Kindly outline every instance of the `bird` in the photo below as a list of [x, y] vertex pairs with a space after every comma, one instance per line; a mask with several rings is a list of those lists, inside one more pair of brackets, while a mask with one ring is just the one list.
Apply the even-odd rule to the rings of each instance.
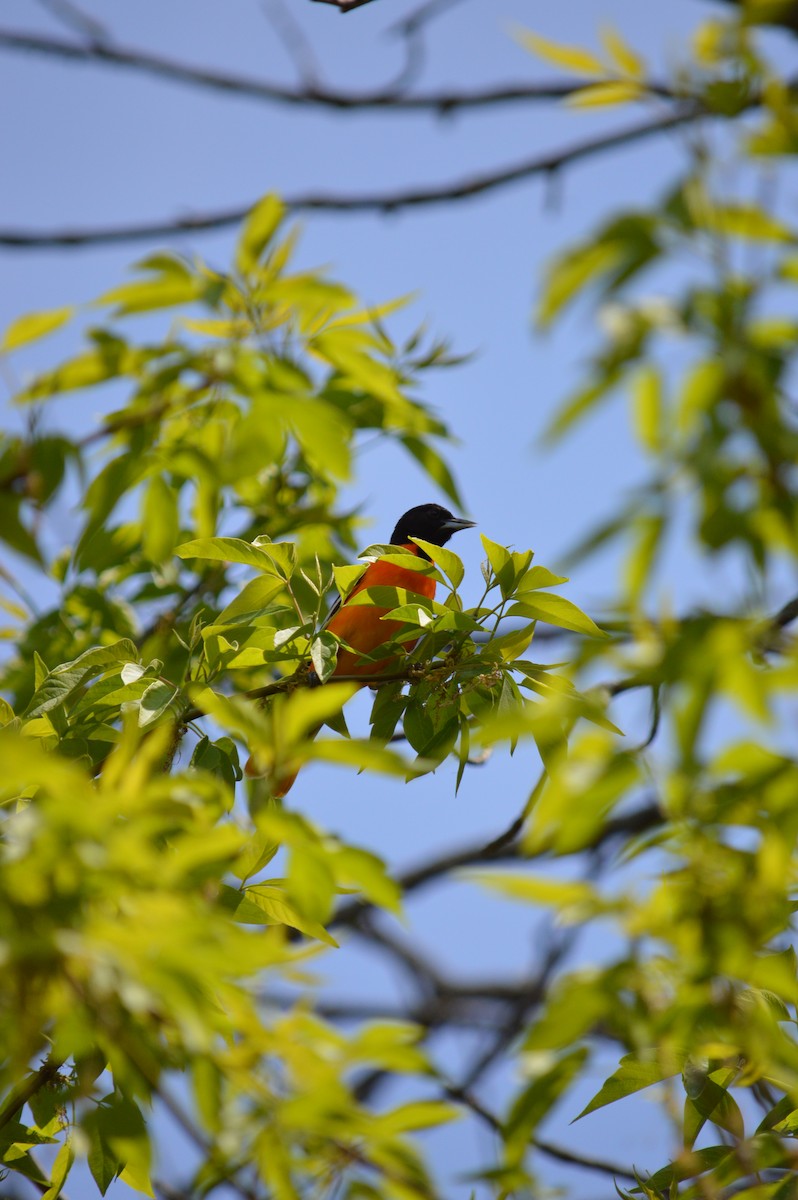
[[[366, 568], [347, 595], [333, 606], [324, 626], [341, 641], [332, 678], [365, 676], [370, 679], [388, 672], [405, 652], [411, 651], [416, 642], [405, 643], [400, 650], [393, 649], [390, 656], [376, 661], [374, 656], [381, 646], [389, 644], [403, 627], [402, 622], [383, 619], [394, 605], [384, 607], [377, 604], [352, 604], [353, 598], [364, 590], [380, 587], [402, 589], [429, 599], [434, 599], [436, 584], [434, 577], [377, 557]], [[475, 522], [457, 517], [438, 503], [426, 503], [411, 508], [400, 517], [391, 535], [390, 544], [430, 562], [430, 556], [410, 539], [415, 538], [443, 547], [456, 532], [474, 527]], [[299, 773], [298, 769], [281, 777], [273, 794], [278, 798], [285, 797]], [[263, 774], [252, 755], [244, 768], [247, 776], [256, 777]]]

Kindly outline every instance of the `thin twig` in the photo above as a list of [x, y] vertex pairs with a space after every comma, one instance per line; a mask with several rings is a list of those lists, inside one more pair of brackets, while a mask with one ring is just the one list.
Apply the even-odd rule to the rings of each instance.
[[[637, 1178], [628, 1167], [574, 1152], [544, 1139], [533, 1137], [530, 1143], [542, 1153], [558, 1161], [584, 1169], [635, 1182]], [[444, 1092], [446, 1096], [466, 1106], [494, 1132], [501, 1134], [503, 1127], [501, 1122], [471, 1091], [452, 1084], [444, 1086]]]
[[[448, 875], [455, 869], [492, 861], [515, 860], [521, 855], [518, 842], [507, 840], [508, 831], [486, 844], [482, 840], [439, 856], [399, 874], [396, 880], [404, 894], [418, 890]], [[620, 838], [638, 835], [661, 825], [664, 818], [659, 804], [653, 799], [631, 813], [615, 817], [605, 823], [588, 849], [600, 848]], [[359, 899], [347, 902], [339, 907], [329, 927], [333, 929], [351, 925], [356, 922], [362, 912], [374, 907], [370, 902]]]
[[[341, 213], [390, 213], [409, 208], [427, 207], [475, 197], [541, 175], [549, 175], [575, 163], [668, 131], [697, 119], [702, 113], [698, 107], [690, 105], [653, 119], [648, 119], [615, 131], [577, 142], [563, 150], [545, 153], [511, 166], [426, 188], [347, 195], [312, 193], [284, 198], [285, 206], [292, 211], [321, 211]], [[0, 245], [23, 249], [83, 246], [169, 238], [182, 233], [196, 233], [238, 225], [249, 211], [250, 205], [187, 216], [172, 220], [59, 230], [44, 232], [8, 228], [0, 229]]]
[[70, 30], [90, 39], [92, 43], [106, 40], [108, 36], [107, 32], [101, 23], [94, 17], [84, 12], [70, 0], [38, 0], [39, 4], [46, 9]]
[[311, 94], [320, 86], [319, 82], [321, 74], [312, 49], [301, 28], [289, 9], [282, 4], [281, 0], [262, 0], [261, 7], [283, 45], [294, 66], [298, 76], [307, 92]]
[[[573, 94], [592, 81], [561, 80], [545, 83], [522, 82], [498, 85], [481, 89], [419, 92], [408, 96], [394, 85], [358, 92], [318, 86], [290, 87], [263, 79], [197, 66], [142, 48], [95, 42], [88, 44], [26, 30], [0, 29], [0, 49], [55, 57], [78, 63], [110, 66], [156, 76], [181, 84], [219, 91], [227, 94], [263, 102], [303, 107], [326, 107], [337, 111], [359, 113], [376, 109], [392, 113], [423, 113], [440, 116], [462, 109], [478, 109], [507, 104], [561, 100]], [[666, 99], [677, 99], [664, 83], [652, 81], [646, 84], [646, 91]]]

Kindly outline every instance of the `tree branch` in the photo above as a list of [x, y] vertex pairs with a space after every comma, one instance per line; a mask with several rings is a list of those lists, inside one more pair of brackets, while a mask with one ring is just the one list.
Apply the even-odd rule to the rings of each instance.
[[10, 1123], [18, 1114], [29, 1100], [43, 1087], [47, 1086], [56, 1079], [65, 1060], [48, 1057], [37, 1070], [28, 1076], [23, 1082], [13, 1089], [8, 1098], [0, 1110], [0, 1128]]
[[[78, 43], [68, 39], [29, 31], [0, 28], [0, 50], [41, 55], [84, 64], [115, 67], [154, 76], [184, 85], [194, 86], [263, 102], [298, 107], [316, 107], [356, 113], [378, 110], [396, 114], [418, 113], [441, 116], [462, 109], [479, 109], [507, 104], [550, 101], [565, 99], [593, 81], [568, 79], [546, 83], [519, 82], [475, 90], [433, 91], [407, 95], [394, 85], [362, 92], [337, 90], [308, 81], [301, 87], [290, 87], [263, 79], [197, 66], [145, 49], [97, 41]], [[652, 81], [645, 90], [667, 99], [677, 98], [664, 84]]]
[[[558, 1161], [584, 1169], [635, 1182], [638, 1178], [628, 1167], [576, 1153], [544, 1139], [533, 1137], [530, 1142], [542, 1153]], [[444, 1094], [449, 1098], [466, 1106], [490, 1128], [499, 1135], [503, 1129], [501, 1121], [488, 1109], [467, 1089], [453, 1085], [447, 1085], [444, 1089]]]
[[[487, 862], [514, 860], [521, 856], [518, 842], [508, 836], [518, 823], [517, 817], [506, 832], [487, 844], [481, 841], [464, 846], [460, 849], [434, 858], [397, 876], [397, 881], [404, 894], [420, 889], [459, 868]], [[657, 801], [651, 800], [633, 812], [615, 817], [605, 823], [587, 850], [597, 849], [617, 839], [641, 834], [660, 825], [664, 818]], [[330, 930], [354, 924], [363, 912], [374, 907], [370, 902], [357, 899], [341, 905], [329, 926]]]
[[[545, 153], [520, 163], [444, 184], [424, 188], [350, 195], [311, 193], [284, 198], [287, 208], [295, 212], [316, 211], [347, 213], [377, 212], [390, 213], [407, 208], [426, 207], [474, 197], [541, 175], [550, 175], [574, 163], [660, 134], [695, 120], [703, 114], [701, 109], [690, 105], [680, 107], [671, 113], [642, 121], [613, 132], [576, 142], [563, 150]], [[0, 229], [0, 244], [12, 248], [33, 248], [74, 247], [167, 238], [184, 233], [195, 233], [238, 225], [249, 211], [250, 205], [163, 221], [136, 223], [96, 228], [81, 228], [41, 232], [8, 228]]]

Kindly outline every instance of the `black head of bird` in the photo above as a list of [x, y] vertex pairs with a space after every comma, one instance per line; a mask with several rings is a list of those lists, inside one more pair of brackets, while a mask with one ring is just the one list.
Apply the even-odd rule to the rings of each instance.
[[457, 531], [473, 527], [475, 522], [456, 517], [442, 506], [434, 503], [429, 503], [416, 506], [407, 511], [399, 520], [391, 536], [391, 545], [408, 545], [412, 536], [442, 547], [451, 537]]

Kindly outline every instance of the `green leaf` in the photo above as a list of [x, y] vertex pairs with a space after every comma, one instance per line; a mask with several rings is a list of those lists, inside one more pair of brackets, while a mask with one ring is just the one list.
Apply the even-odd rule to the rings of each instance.
[[642, 99], [647, 95], [644, 87], [634, 81], [614, 81], [610, 80], [579, 89], [571, 94], [566, 99], [567, 107], [580, 108], [606, 106], [631, 103]]
[[680, 432], [684, 434], [692, 433], [696, 427], [701, 416], [708, 412], [721, 398], [726, 377], [726, 370], [723, 363], [715, 359], [707, 359], [697, 363], [688, 372], [682, 387], [677, 410], [676, 423]]
[[172, 557], [179, 532], [178, 498], [176, 490], [168, 485], [162, 475], [156, 475], [151, 479], [144, 492], [142, 503], [142, 544], [145, 553], [152, 563], [162, 564]]
[[559, 577], [543, 566], [534, 566], [521, 577], [516, 588], [516, 592], [519, 596], [528, 591], [558, 586], [569, 581], [568, 577]]
[[198, 740], [191, 757], [190, 767], [207, 771], [219, 777], [232, 789], [243, 774], [239, 764], [238, 750], [234, 742], [229, 737], [222, 737], [213, 741], [205, 735]]
[[122, 639], [109, 646], [95, 647], [86, 651], [73, 661], [62, 664], [47, 674], [36, 690], [24, 715], [28, 718], [37, 717], [52, 710], [72, 696], [93, 676], [112, 666], [125, 663], [139, 654], [135, 645], [130, 639]]
[[404, 778], [423, 773], [425, 769], [423, 762], [409, 763], [398, 754], [374, 741], [353, 738], [349, 740], [335, 739], [319, 739], [314, 742], [308, 753], [308, 757], [328, 762], [353, 766], [360, 770], [368, 770]]
[[257, 884], [240, 891], [223, 884], [220, 889], [219, 903], [232, 914], [233, 919], [242, 924], [269, 925], [285, 925], [295, 929], [309, 937], [336, 948], [338, 944], [320, 923], [307, 920], [299, 914], [287, 899], [284, 889], [273, 884]]
[[327, 631], [322, 631], [312, 642], [310, 648], [311, 661], [319, 681], [323, 684], [327, 682], [335, 672], [339, 643], [335, 635]]
[[241, 591], [219, 614], [214, 621], [214, 625], [239, 623], [247, 617], [254, 617], [263, 611], [283, 589], [283, 579], [263, 575], [250, 580]]
[[509, 898], [529, 903], [555, 907], [561, 910], [578, 906], [593, 911], [599, 898], [591, 885], [582, 881], [566, 881], [519, 873], [475, 870], [461, 871], [463, 877], [496, 891]]
[[609, 636], [574, 604], [563, 597], [544, 593], [536, 593], [535, 597], [525, 594], [523, 599], [513, 604], [506, 614], [508, 617], [521, 616], [533, 620], [540, 620], [557, 627], [599, 638], [604, 638]]
[[138, 279], [121, 285], [104, 294], [97, 303], [113, 307], [117, 316], [138, 313], [142, 313], [189, 304], [201, 298], [205, 290], [206, 285], [202, 278], [194, 275], [183, 263], [180, 268], [157, 273], [144, 279]]
[[511, 552], [504, 547], [494, 542], [484, 535], [480, 535], [482, 544], [493, 572], [497, 579], [503, 596], [509, 595], [513, 586], [515, 575], [515, 570], [512, 558]]
[[727, 1090], [739, 1074], [737, 1068], [724, 1067], [710, 1073], [688, 1062], [685, 1067], [683, 1076], [686, 1094], [684, 1110], [684, 1146], [690, 1150], [707, 1120], [731, 1133], [737, 1140], [745, 1136], [744, 1121], [738, 1105]]
[[642, 59], [623, 38], [619, 31], [609, 25], [603, 25], [600, 31], [601, 40], [610, 57], [620, 69], [624, 73], [633, 79], [642, 80], [645, 76], [645, 64]]
[[335, 585], [342, 600], [345, 600], [356, 583], [368, 567], [367, 562], [358, 564], [338, 566], [334, 565], [332, 568]]
[[288, 422], [307, 462], [314, 471], [323, 476], [331, 476], [344, 481], [350, 479], [352, 462], [352, 426], [344, 414], [330, 404], [310, 398], [292, 399], [288, 417]]
[[573, 73], [591, 76], [603, 76], [607, 69], [598, 57], [580, 47], [558, 43], [523, 28], [517, 28], [515, 32], [515, 39], [524, 47], [544, 60]]
[[541, 326], [546, 327], [574, 297], [589, 284], [617, 267], [622, 257], [622, 247], [616, 242], [605, 240], [571, 251], [557, 259], [548, 270], [544, 280], [537, 311], [537, 320]]
[[617, 1070], [604, 1083], [598, 1092], [588, 1104], [578, 1115], [577, 1120], [592, 1112], [638, 1091], [671, 1077], [678, 1072], [680, 1064], [663, 1062], [654, 1056], [646, 1059], [630, 1054], [623, 1057]]
[[74, 1151], [71, 1139], [67, 1138], [55, 1157], [50, 1173], [50, 1187], [43, 1193], [42, 1200], [57, 1200], [61, 1192], [74, 1161]]
[[444, 572], [451, 582], [455, 590], [460, 586], [464, 577], [464, 567], [460, 558], [448, 548], [435, 545], [418, 538], [412, 537], [411, 541], [422, 548], [434, 563]]
[[164, 680], [159, 679], [150, 684], [140, 699], [138, 723], [139, 727], [144, 727], [154, 722], [164, 713], [179, 694], [179, 688]]
[[298, 689], [290, 696], [282, 698], [283, 702], [280, 706], [280, 722], [281, 740], [288, 745], [299, 743], [303, 738], [314, 737], [319, 726], [326, 721], [337, 716], [344, 705], [358, 690], [358, 684], [351, 682], [331, 682], [322, 687]]
[[503, 1127], [506, 1163], [518, 1166], [522, 1161], [533, 1133], [542, 1120], [548, 1116], [559, 1098], [579, 1073], [588, 1053], [587, 1048], [579, 1048], [564, 1055], [535, 1077], [514, 1100]]
[[649, 363], [642, 366], [634, 377], [632, 384], [633, 415], [638, 439], [645, 450], [656, 453], [663, 447], [663, 406], [662, 383], [660, 372], [653, 364]]
[[75, 311], [73, 305], [55, 309], [27, 314], [14, 320], [6, 330], [0, 345], [0, 353], [8, 353], [24, 345], [41, 338], [55, 331], [71, 319]]
[[117, 1176], [120, 1168], [119, 1157], [102, 1134], [100, 1124], [96, 1121], [89, 1123], [84, 1120], [84, 1129], [88, 1124], [89, 1142], [87, 1161], [92, 1177], [103, 1197]]
[[755, 205], [736, 204], [718, 205], [709, 204], [699, 210], [703, 219], [700, 223], [706, 227], [725, 236], [789, 243], [794, 243], [796, 239], [793, 231], [774, 216]]
[[417, 1101], [402, 1105], [386, 1113], [381, 1114], [379, 1118], [380, 1129], [389, 1134], [399, 1134], [431, 1128], [462, 1118], [463, 1114], [455, 1105], [439, 1101]]
[[385, 909], [397, 916], [401, 916], [402, 889], [388, 873], [384, 862], [375, 855], [365, 850], [345, 845], [335, 853], [334, 862], [335, 874], [339, 881], [346, 885], [354, 885], [374, 904]]
[[[262, 545], [249, 543], [241, 539], [226, 537], [217, 537], [193, 540], [175, 548], [175, 554], [182, 559], [198, 559], [228, 563], [237, 563], [252, 566], [269, 575], [278, 575], [284, 579], [288, 577], [276, 563], [274, 553], [267, 552], [268, 540]], [[280, 550], [281, 546], [275, 546], [274, 551]]]
[[412, 436], [400, 437], [401, 442], [448, 498], [452, 501], [456, 508], [462, 510], [464, 505], [452, 473], [445, 461], [437, 451], [428, 442]]
[[276, 194], [270, 193], [261, 198], [251, 209], [242, 226], [236, 250], [236, 268], [242, 275], [247, 276], [256, 270], [265, 251], [271, 242], [285, 215], [284, 205]]

